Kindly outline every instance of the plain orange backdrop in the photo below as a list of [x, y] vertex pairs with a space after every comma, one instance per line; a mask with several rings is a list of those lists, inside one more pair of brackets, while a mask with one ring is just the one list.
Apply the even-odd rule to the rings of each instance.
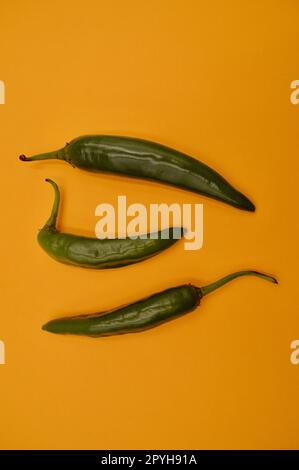
[[[0, 106], [1, 192], [2, 209], [1, 246], [1, 300], [0, 337], [6, 345], [6, 364], [0, 366], [0, 448], [76, 449], [289, 448], [299, 448], [299, 367], [290, 363], [290, 341], [299, 338], [298, 305], [298, 127], [299, 107], [290, 103], [290, 82], [299, 78], [298, 53], [299, 4], [294, 0], [219, 1], [171, 0], [136, 1], [2, 0], [0, 10], [0, 78], [6, 86], [6, 103]], [[148, 261], [122, 269], [97, 272], [60, 265], [48, 257], [37, 245], [36, 234], [49, 214], [53, 193], [43, 178], [51, 177], [64, 189], [60, 228], [93, 236], [96, 221], [95, 206], [102, 202], [116, 203], [117, 195], [126, 195], [129, 202], [204, 203], [204, 248], [199, 251], [184, 251], [182, 243]], [[189, 153], [215, 168], [254, 201], [258, 211], [249, 214], [197, 195], [161, 185], [105, 175], [91, 175], [56, 161], [25, 165], [17, 160], [20, 153], [32, 154], [61, 147], [69, 140], [85, 133], [123, 134], [152, 139]], [[253, 278], [243, 278], [207, 297], [199, 309], [178, 320], [141, 334], [98, 339], [54, 336], [41, 331], [41, 325], [55, 316], [103, 310], [130, 302], [161, 289], [190, 281], [201, 285], [240, 268], [260, 269], [278, 276], [279, 287]]]

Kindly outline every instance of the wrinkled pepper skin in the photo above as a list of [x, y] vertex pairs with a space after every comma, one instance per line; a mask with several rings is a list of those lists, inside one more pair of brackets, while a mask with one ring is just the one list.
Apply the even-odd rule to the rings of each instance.
[[173, 238], [173, 228], [169, 228], [169, 239], [162, 239], [163, 231], [158, 232], [158, 239], [150, 239], [149, 234], [147, 239], [138, 238], [134, 239], [127, 238], [123, 239], [106, 239], [102, 240], [65, 233], [61, 233], [50, 228], [43, 228], [38, 235], [38, 241], [41, 247], [54, 259], [65, 264], [69, 264], [82, 267], [100, 269], [120, 267], [139, 262], [157, 254], [174, 244], [177, 240]]
[[46, 180], [54, 187], [55, 195], [54, 203], [51, 215], [44, 227], [38, 232], [38, 241], [43, 250], [50, 256], [56, 260], [63, 263], [87, 268], [102, 269], [119, 267], [139, 262], [157, 254], [174, 244], [181, 236], [184, 231], [180, 228], [169, 228], [169, 238], [163, 238], [167, 233], [167, 229], [156, 233], [156, 238], [150, 238], [150, 234], [147, 234], [146, 238], [140, 237], [133, 239], [128, 238], [120, 239], [103, 239], [103, 240], [59, 232], [56, 228], [56, 223], [60, 199], [60, 194], [59, 189], [55, 182], [48, 179]]
[[23, 161], [54, 159], [64, 160], [75, 167], [94, 172], [109, 172], [130, 177], [141, 178], [168, 184], [203, 195], [213, 198], [243, 210], [254, 211], [255, 207], [247, 197], [234, 188], [218, 173], [203, 163], [183, 153], [160, 144], [145, 140], [128, 137], [105, 135], [88, 135], [73, 140], [60, 150], [28, 157], [22, 154], [19, 158]]
[[248, 275], [253, 275], [277, 284], [276, 278], [254, 271], [240, 271], [224, 277], [213, 283], [201, 288], [196, 287], [190, 284], [174, 287], [152, 295], [136, 302], [123, 307], [118, 308], [108, 312], [69, 317], [65, 317], [53, 320], [43, 325], [42, 329], [51, 333], [81, 335], [96, 337], [115, 335], [138, 332], [152, 328], [190, 312], [196, 308], [200, 303], [202, 297], [212, 292], [228, 282], [238, 277]]
[[191, 311], [199, 304], [199, 297], [196, 291], [196, 288], [190, 285], [182, 285], [182, 286], [166, 290], [134, 303], [106, 313], [64, 318], [52, 321], [43, 326], [43, 329], [53, 333], [84, 335], [97, 337], [102, 336], [116, 335], [145, 330], [153, 327]]

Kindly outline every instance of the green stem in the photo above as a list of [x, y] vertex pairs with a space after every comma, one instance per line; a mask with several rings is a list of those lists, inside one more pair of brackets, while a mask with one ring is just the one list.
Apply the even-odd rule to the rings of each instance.
[[272, 276], [267, 275], [259, 272], [250, 270], [245, 270], [247, 271], [241, 271], [230, 274], [220, 279], [215, 282], [203, 287], [199, 288], [200, 293], [203, 297], [204, 296], [212, 292], [227, 283], [236, 278], [243, 276], [251, 275], [256, 276], [273, 283], [278, 284], [278, 281]]
[[22, 161], [34, 161], [39, 160], [58, 159], [59, 157], [59, 150], [54, 151], [40, 154], [34, 156], [28, 157], [24, 155], [20, 155], [19, 159]]
[[54, 189], [55, 197], [54, 196], [54, 201], [50, 217], [49, 218], [45, 225], [47, 227], [51, 228], [56, 229], [56, 224], [59, 207], [60, 201], [60, 192], [58, 187], [56, 183], [52, 180], [48, 178], [45, 181], [50, 183]]

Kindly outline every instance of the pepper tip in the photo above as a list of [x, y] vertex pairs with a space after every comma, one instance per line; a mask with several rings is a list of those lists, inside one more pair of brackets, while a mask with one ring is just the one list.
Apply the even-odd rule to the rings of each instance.
[[47, 332], [52, 331], [48, 329], [48, 326], [51, 322], [50, 321], [46, 323], [41, 326], [41, 328], [42, 330]]
[[247, 205], [246, 210], [250, 212], [254, 212], [256, 211], [256, 207], [255, 206], [252, 202], [248, 200], [248, 201]]
[[29, 159], [23, 154], [19, 156], [19, 160], [24, 161], [29, 161]]

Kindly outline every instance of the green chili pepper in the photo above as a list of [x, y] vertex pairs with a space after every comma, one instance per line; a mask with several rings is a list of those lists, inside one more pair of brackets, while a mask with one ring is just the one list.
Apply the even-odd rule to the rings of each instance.
[[172, 228], [163, 230], [156, 233], [141, 235], [140, 237], [119, 239], [103, 239], [103, 240], [59, 232], [56, 227], [56, 223], [60, 200], [60, 194], [59, 189], [56, 183], [49, 179], [45, 179], [53, 186], [55, 193], [55, 198], [51, 214], [45, 225], [39, 232], [38, 237], [38, 241], [41, 247], [53, 258], [63, 263], [84, 267], [99, 269], [120, 267], [138, 262], [155, 255], [174, 244], [181, 236], [183, 232], [182, 228]]
[[152, 328], [189, 312], [193, 310], [199, 305], [201, 298], [228, 282], [238, 277], [246, 275], [253, 275], [277, 284], [276, 278], [254, 271], [241, 271], [228, 275], [213, 283], [201, 288], [196, 287], [192, 285], [183, 285], [168, 289], [141, 300], [134, 303], [108, 312], [71, 317], [67, 317], [53, 320], [43, 325], [42, 329], [52, 333], [67, 334], [84, 335], [96, 337], [114, 335], [137, 332]]
[[160, 144], [135, 138], [106, 135], [100, 136], [92, 135], [77, 138], [73, 140], [62, 149], [29, 157], [23, 155], [19, 156], [22, 161], [28, 161], [54, 159], [64, 160], [73, 166], [90, 171], [97, 172], [102, 171], [120, 174], [132, 177], [148, 179], [169, 184], [219, 200], [243, 210], [254, 211], [255, 207], [248, 198], [231, 186], [223, 177], [203, 163], [183, 153]]

